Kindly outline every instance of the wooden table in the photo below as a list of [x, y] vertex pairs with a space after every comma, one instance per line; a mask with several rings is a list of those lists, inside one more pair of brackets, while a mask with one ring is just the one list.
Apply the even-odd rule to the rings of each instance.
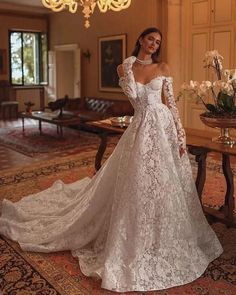
[[[221, 206], [220, 210], [216, 210], [203, 205], [204, 211], [214, 218], [230, 226], [236, 226], [236, 217], [234, 213], [235, 204], [234, 199], [234, 186], [233, 175], [230, 163], [230, 157], [236, 155], [236, 146], [231, 147], [227, 145], [223, 145], [212, 141], [212, 137], [216, 134], [209, 132], [191, 129], [186, 129], [188, 151], [195, 156], [195, 159], [198, 164], [198, 170], [196, 180], [196, 187], [201, 201], [202, 193], [206, 178], [206, 160], [209, 152], [215, 152], [222, 155], [222, 166], [223, 172], [226, 182], [226, 191], [224, 204]], [[110, 120], [104, 120], [100, 121], [88, 122], [86, 124], [96, 132], [100, 137], [101, 141], [95, 159], [95, 169], [99, 170], [101, 166], [101, 162], [107, 145], [107, 138], [114, 135], [121, 134], [125, 131], [125, 128], [117, 127], [112, 126]]]
[[110, 120], [108, 119], [106, 120], [85, 122], [89, 129], [95, 132], [100, 138], [100, 143], [95, 159], [95, 170], [97, 171], [100, 169], [102, 160], [107, 146], [107, 138], [111, 136], [117, 136], [118, 134], [122, 135], [124, 133], [125, 129], [126, 128], [116, 127], [112, 126]]
[[188, 149], [191, 154], [195, 155], [196, 162], [198, 162], [198, 171], [196, 181], [196, 185], [199, 196], [201, 198], [202, 193], [206, 178], [206, 162], [207, 156], [209, 152], [215, 152], [221, 154], [222, 158], [222, 168], [226, 183], [226, 190], [224, 202], [219, 211], [205, 206], [203, 206], [206, 213], [208, 213], [213, 216], [218, 220], [222, 221], [230, 226], [236, 226], [236, 217], [234, 211], [235, 206], [234, 191], [234, 178], [230, 163], [230, 157], [236, 155], [236, 146], [225, 145], [211, 141], [215, 134], [211, 132], [202, 131], [191, 129], [186, 129], [187, 139], [187, 143]]
[[25, 131], [24, 120], [26, 118], [37, 120], [39, 123], [39, 128], [40, 136], [42, 133], [42, 122], [46, 122], [57, 126], [57, 133], [61, 136], [63, 136], [63, 127], [71, 125], [78, 125], [80, 122], [80, 118], [76, 116], [66, 116], [61, 118], [57, 118], [54, 113], [39, 111], [34, 111], [31, 113], [22, 112], [20, 115], [22, 119], [22, 128], [23, 132]]

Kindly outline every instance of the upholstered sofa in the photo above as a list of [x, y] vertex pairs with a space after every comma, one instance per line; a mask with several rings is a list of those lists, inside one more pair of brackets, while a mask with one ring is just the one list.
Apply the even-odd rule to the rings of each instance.
[[110, 99], [98, 97], [87, 97], [83, 98], [69, 99], [69, 100], [65, 108], [65, 112], [72, 112], [81, 118], [81, 125], [84, 125], [86, 122], [91, 121], [101, 120], [110, 117], [120, 116], [127, 115], [133, 115], [134, 111], [132, 106], [128, 100], [120, 100]]

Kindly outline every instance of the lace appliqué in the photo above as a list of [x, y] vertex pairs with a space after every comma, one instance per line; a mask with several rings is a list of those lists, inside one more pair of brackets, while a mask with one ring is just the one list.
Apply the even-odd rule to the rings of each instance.
[[181, 148], [186, 151], [186, 136], [185, 131], [182, 125], [180, 118], [178, 109], [176, 105], [174, 97], [173, 92], [172, 78], [168, 78], [163, 80], [163, 92], [165, 97], [167, 101], [168, 106], [173, 116], [174, 121], [176, 126], [178, 139], [179, 144], [180, 148]]
[[[167, 103], [169, 108], [171, 112], [176, 126], [179, 145], [180, 149], [182, 149], [186, 152], [186, 135], [180, 119], [179, 112], [174, 99], [172, 82], [172, 78], [168, 77], [161, 76], [162, 79], [163, 77], [163, 92], [167, 100]], [[136, 58], [137, 57], [132, 56], [124, 60], [123, 65], [124, 73], [124, 77], [121, 77], [119, 81], [119, 85], [121, 86], [124, 93], [129, 97], [130, 101], [134, 108], [135, 110], [136, 106], [136, 105], [133, 100], [137, 99], [137, 86], [134, 77], [132, 69], [133, 63], [135, 62]]]
[[135, 82], [133, 73], [132, 68], [134, 61], [135, 63], [136, 57], [132, 56], [124, 60], [123, 64], [122, 64], [124, 72], [124, 76], [119, 78], [119, 84], [121, 87], [123, 91], [130, 100], [133, 106], [135, 106], [135, 104], [133, 102], [137, 96], [137, 88]]

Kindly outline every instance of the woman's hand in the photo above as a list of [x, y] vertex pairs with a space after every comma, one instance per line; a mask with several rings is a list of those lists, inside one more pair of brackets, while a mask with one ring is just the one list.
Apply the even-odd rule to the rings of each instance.
[[125, 73], [130, 73], [128, 72], [132, 70], [133, 63], [136, 61], [136, 57], [132, 56], [131, 56], [127, 58], [123, 61], [123, 68]]
[[179, 148], [180, 158], [187, 152], [186, 148], [181, 147]]

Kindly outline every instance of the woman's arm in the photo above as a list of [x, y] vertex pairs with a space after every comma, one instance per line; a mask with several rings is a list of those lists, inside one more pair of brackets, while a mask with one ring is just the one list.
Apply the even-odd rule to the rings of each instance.
[[137, 96], [136, 84], [135, 82], [133, 73], [132, 68], [134, 61], [135, 63], [136, 57], [132, 56], [124, 60], [123, 64], [118, 66], [117, 68], [117, 72], [120, 79], [119, 80], [119, 84], [121, 87], [124, 93], [130, 98], [135, 99]]
[[163, 79], [163, 92], [166, 103], [171, 112], [176, 126], [178, 139], [180, 151], [180, 156], [182, 156], [186, 151], [186, 135], [180, 119], [179, 112], [177, 106], [175, 102], [173, 90], [173, 80], [170, 76], [169, 66], [165, 64], [164, 67], [163, 75], [167, 77]]

